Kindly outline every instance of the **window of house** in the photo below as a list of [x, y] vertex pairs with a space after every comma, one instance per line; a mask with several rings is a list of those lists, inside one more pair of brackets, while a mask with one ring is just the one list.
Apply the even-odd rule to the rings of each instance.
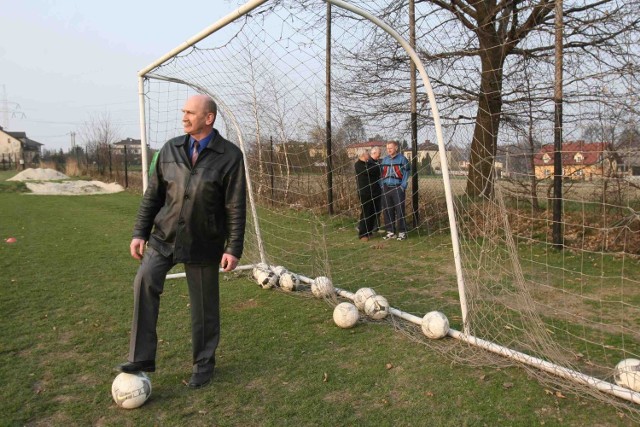
[[577, 163], [582, 163], [583, 159], [584, 161], [584, 156], [580, 153], [576, 153], [574, 156], [574, 161]]
[[543, 162], [545, 163], [549, 163], [550, 159], [551, 160], [550, 156], [546, 153], [545, 153], [542, 158]]

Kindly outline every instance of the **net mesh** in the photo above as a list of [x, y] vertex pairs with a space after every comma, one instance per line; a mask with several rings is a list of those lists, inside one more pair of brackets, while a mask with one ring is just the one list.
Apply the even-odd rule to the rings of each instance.
[[[369, 21], [333, 5], [331, 25], [331, 52], [327, 51], [327, 5], [322, 2], [267, 2], [145, 74], [147, 140], [152, 149], [159, 149], [165, 141], [181, 133], [181, 109], [188, 96], [204, 91], [215, 97], [220, 109], [215, 128], [245, 151], [257, 217], [249, 216], [244, 263], [267, 262], [311, 278], [328, 275], [336, 286], [351, 292], [370, 286], [401, 310], [420, 316], [435, 309], [446, 314], [453, 328], [463, 329], [442, 173], [431, 112], [422, 80], [417, 81], [417, 153], [411, 152], [410, 60], [399, 44]], [[563, 250], [558, 250], [553, 235], [553, 113], [553, 14], [545, 9], [547, 19], [523, 36], [518, 47], [530, 55], [508, 56], [496, 68], [486, 67], [477, 38], [448, 10], [424, 2], [416, 9], [416, 48], [433, 83], [441, 115], [458, 231], [468, 313], [467, 324], [471, 335], [613, 383], [614, 366], [624, 358], [640, 358], [637, 327], [640, 318], [639, 229], [640, 139], [633, 122], [637, 33], [625, 33], [613, 50], [566, 50], [565, 119], [562, 164], [564, 179], [562, 213]], [[354, 166], [357, 149], [385, 146], [395, 140], [414, 167], [406, 194], [406, 218], [410, 231], [407, 241], [383, 240], [384, 233], [375, 233], [368, 242], [359, 241], [356, 229], [361, 211]], [[508, 365], [512, 361], [451, 340], [428, 341], [417, 326], [392, 317], [388, 321], [413, 338], [466, 363]], [[404, 3], [369, 1], [360, 5], [393, 26], [403, 37], [409, 38], [408, 13]], [[550, 384], [609, 401], [638, 416], [636, 406], [534, 369], [532, 373]], [[499, 75], [500, 109], [484, 88], [487, 75]], [[576, 32], [567, 24], [567, 38], [589, 41], [599, 34], [593, 25]], [[609, 9], [588, 9], [590, 22], [620, 13], [614, 5]], [[539, 13], [536, 2], [519, 2], [518, 12], [523, 18]], [[327, 94], [330, 98], [331, 156], [327, 155]], [[631, 17], [619, 17], [606, 31], [624, 27]], [[482, 138], [492, 138], [496, 147], [483, 152]], [[332, 80], [327, 85], [328, 62]]]

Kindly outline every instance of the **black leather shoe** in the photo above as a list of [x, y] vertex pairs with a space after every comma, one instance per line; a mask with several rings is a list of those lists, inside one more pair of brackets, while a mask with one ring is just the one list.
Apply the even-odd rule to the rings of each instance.
[[203, 387], [210, 383], [213, 376], [213, 371], [208, 372], [193, 373], [189, 382], [188, 387], [196, 389]]
[[134, 373], [143, 371], [144, 372], [155, 372], [156, 368], [155, 365], [155, 361], [148, 361], [130, 362], [124, 363], [118, 366], [118, 370], [122, 372], [129, 373]]

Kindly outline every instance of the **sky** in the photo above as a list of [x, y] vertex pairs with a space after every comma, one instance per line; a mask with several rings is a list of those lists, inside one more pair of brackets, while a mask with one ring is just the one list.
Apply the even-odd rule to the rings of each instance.
[[242, 2], [234, 0], [192, 0], [184, 3], [161, 0], [113, 0], [100, 2], [88, 0], [0, 0], [0, 126], [9, 131], [24, 131], [29, 138], [44, 144], [43, 149], [67, 151], [71, 146], [71, 133], [76, 131], [76, 143], [82, 145], [80, 130], [94, 117], [107, 115], [122, 138], [140, 138], [138, 114], [137, 72], [237, 8]]

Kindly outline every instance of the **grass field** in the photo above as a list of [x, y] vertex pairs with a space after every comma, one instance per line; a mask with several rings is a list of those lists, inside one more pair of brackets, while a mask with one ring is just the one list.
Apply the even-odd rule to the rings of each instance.
[[[0, 339], [0, 425], [56, 426], [60, 425], [133, 426], [149, 425], [180, 426], [342, 426], [501, 425], [604, 426], [635, 425], [627, 415], [598, 402], [544, 387], [519, 368], [495, 369], [461, 365], [397, 332], [389, 322], [362, 323], [352, 330], [341, 330], [333, 325], [330, 306], [318, 300], [261, 290], [242, 273], [224, 276], [221, 286], [222, 310], [222, 336], [215, 379], [210, 387], [195, 391], [182, 384], [190, 376], [190, 327], [187, 288], [183, 279], [167, 281], [160, 314], [158, 371], [151, 375], [153, 391], [150, 401], [138, 410], [120, 410], [112, 401], [110, 391], [116, 365], [126, 360], [132, 303], [131, 283], [137, 265], [128, 255], [130, 232], [140, 195], [131, 193], [97, 196], [28, 196], [18, 185], [0, 182], [0, 272], [0, 311], [3, 317]], [[10, 236], [17, 238], [16, 244], [3, 243]], [[0, 181], [13, 174], [2, 172]]]

